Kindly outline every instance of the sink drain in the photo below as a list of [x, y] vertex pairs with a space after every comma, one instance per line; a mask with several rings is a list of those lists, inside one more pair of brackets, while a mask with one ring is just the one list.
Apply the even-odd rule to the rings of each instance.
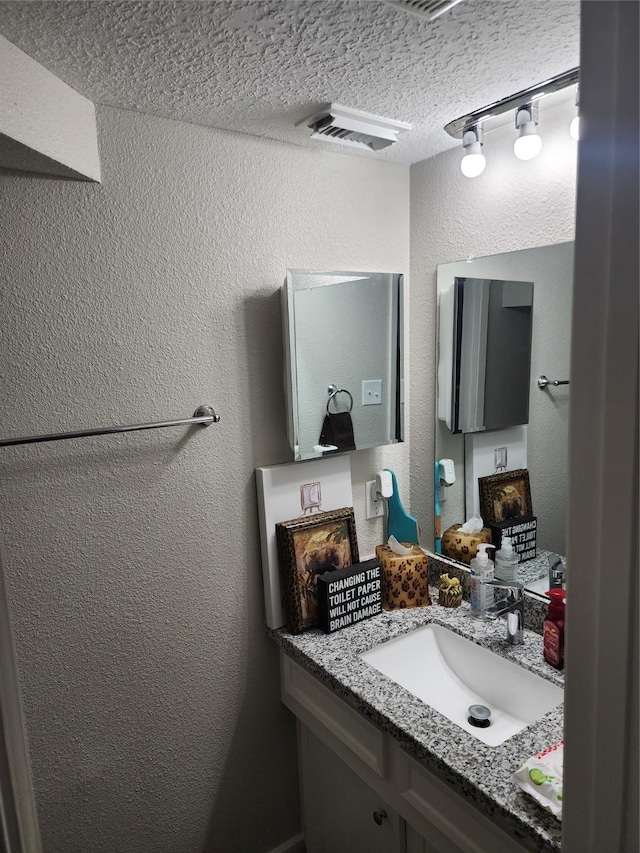
[[469, 724], [475, 727], [482, 728], [490, 727], [491, 723], [490, 718], [491, 714], [491, 710], [486, 706], [478, 704], [473, 704], [468, 709], [469, 716], [468, 719]]

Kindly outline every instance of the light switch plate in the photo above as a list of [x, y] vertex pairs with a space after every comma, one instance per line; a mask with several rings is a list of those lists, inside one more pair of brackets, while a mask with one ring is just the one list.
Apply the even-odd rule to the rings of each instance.
[[362, 380], [362, 405], [378, 405], [382, 403], [382, 380]]

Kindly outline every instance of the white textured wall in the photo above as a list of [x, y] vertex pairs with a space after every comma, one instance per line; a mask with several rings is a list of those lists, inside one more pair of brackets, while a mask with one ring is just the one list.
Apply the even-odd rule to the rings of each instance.
[[[102, 186], [0, 173], [4, 254], [0, 312], [2, 319], [0, 436], [8, 436], [190, 415], [198, 403], [211, 403], [222, 416], [220, 424], [188, 431], [183, 428], [6, 449], [0, 455], [0, 521], [45, 853], [262, 853], [299, 830], [294, 725], [280, 701], [276, 650], [264, 634], [254, 467], [289, 461], [282, 386], [282, 335], [279, 292], [286, 268], [408, 270], [409, 173], [406, 167], [347, 157], [104, 108], [98, 114], [103, 173]], [[393, 466], [408, 486], [408, 444], [352, 454], [357, 525], [363, 558], [382, 536], [382, 523], [363, 520], [364, 483], [378, 467]]]
[[0, 165], [32, 171], [41, 171], [70, 177], [75, 176], [100, 181], [100, 169], [94, 104], [74, 90], [6, 39], [0, 35], [0, 65], [2, 76], [0, 91]]
[[421, 523], [425, 544], [433, 542], [433, 494], [435, 433], [436, 271], [438, 265], [473, 256], [479, 257], [571, 240], [574, 232], [576, 144], [568, 135], [568, 124], [575, 110], [560, 107], [541, 113], [540, 133], [543, 139], [543, 148], [539, 157], [527, 162], [519, 161], [513, 154], [514, 131], [510, 126], [494, 131], [485, 138], [486, 169], [479, 178], [465, 179], [460, 170], [461, 150], [450, 150], [411, 168], [411, 270], [412, 284], [410, 301], [412, 357], [411, 388], [411, 509]]

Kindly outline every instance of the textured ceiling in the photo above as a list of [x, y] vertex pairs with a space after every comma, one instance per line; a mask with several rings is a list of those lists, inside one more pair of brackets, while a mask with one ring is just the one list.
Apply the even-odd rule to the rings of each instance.
[[431, 23], [375, 0], [218, 0], [214, 2], [135, 2], [131, 0], [78, 2], [1, 0], [0, 5], [0, 33], [79, 92], [96, 103], [131, 109], [169, 118], [266, 137], [301, 145], [320, 146], [345, 153], [352, 149], [310, 140], [307, 128], [294, 126], [323, 104], [333, 102], [413, 124], [413, 130], [385, 151], [360, 155], [402, 163], [418, 162], [456, 144], [442, 129], [452, 119], [579, 64], [579, 1], [569, 0], [466, 0]]

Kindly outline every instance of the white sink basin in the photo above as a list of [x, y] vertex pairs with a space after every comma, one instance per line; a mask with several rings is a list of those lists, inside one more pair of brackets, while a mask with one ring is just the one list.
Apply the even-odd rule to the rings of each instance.
[[[440, 625], [427, 625], [375, 647], [361, 655], [362, 659], [455, 723], [488, 745], [497, 746], [563, 702], [563, 689]], [[484, 705], [492, 711], [488, 728], [478, 728], [468, 723], [469, 707], [475, 704]]]

